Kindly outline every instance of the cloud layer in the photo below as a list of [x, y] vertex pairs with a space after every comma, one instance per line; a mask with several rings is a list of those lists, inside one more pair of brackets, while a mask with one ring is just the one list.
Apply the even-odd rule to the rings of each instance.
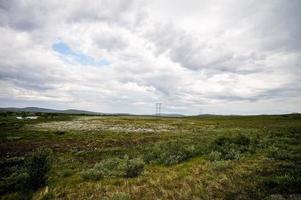
[[205, 1], [195, 0], [180, 1], [156, 0], [152, 1], [132, 0], [86, 0], [66, 1], [0, 0], [0, 106], [39, 106], [64, 109], [69, 108], [84, 109], [103, 112], [125, 112], [143, 114], [151, 114], [155, 112], [155, 103], [161, 101], [163, 112], [170, 113], [196, 114], [201, 113], [242, 114], [301, 112], [301, 38], [301, 2], [297, 0], [266, 0], [262, 1], [248, 0]]

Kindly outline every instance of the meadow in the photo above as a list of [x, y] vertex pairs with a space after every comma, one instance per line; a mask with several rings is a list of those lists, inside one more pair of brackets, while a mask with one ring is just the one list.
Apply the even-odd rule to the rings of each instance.
[[0, 193], [1, 199], [76, 199], [123, 200], [163, 199], [179, 200], [216, 199], [264, 199], [268, 200], [293, 199], [301, 199], [301, 115], [297, 114], [284, 115], [240, 116], [167, 117], [143, 116], [98, 116], [64, 115], [42, 115], [36, 120], [17, 120], [15, 112], [0, 116]]

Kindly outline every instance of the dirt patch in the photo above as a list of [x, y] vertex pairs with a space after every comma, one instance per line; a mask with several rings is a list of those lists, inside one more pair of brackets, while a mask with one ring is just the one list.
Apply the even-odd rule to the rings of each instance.
[[44, 140], [32, 141], [28, 140], [20, 141], [7, 141], [4, 143], [0, 143], [0, 157], [7, 157], [23, 155], [36, 149], [40, 147], [48, 147], [57, 152], [67, 152], [90, 151], [94, 151], [100, 149], [110, 148], [115, 147], [125, 147], [125, 148], [143, 144], [155, 142], [158, 139], [149, 137], [151, 138], [141, 138], [134, 140], [129, 139], [131, 138], [125, 139], [121, 139], [91, 140], [77, 140], [73, 139], [55, 140], [56, 141], [50, 140]]

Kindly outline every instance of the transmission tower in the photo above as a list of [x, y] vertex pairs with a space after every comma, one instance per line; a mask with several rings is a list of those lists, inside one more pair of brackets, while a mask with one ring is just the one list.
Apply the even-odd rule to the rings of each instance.
[[156, 115], [159, 115], [157, 116], [161, 115], [161, 105], [163, 104], [159, 103], [156, 103]]

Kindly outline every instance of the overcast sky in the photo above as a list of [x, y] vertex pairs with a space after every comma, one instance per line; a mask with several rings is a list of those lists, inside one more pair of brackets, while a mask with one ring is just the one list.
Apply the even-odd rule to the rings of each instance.
[[155, 113], [155, 102], [162, 102], [162, 112], [169, 113], [197, 114], [202, 113], [227, 114], [248, 114], [301, 112], [301, 0], [295, 0], [142, 0], [78, 0], [74, 1], [52, 0], [0, 0], [0, 107], [14, 106], [19, 107], [33, 106], [62, 109], [83, 109], [92, 111], [146, 114]]

